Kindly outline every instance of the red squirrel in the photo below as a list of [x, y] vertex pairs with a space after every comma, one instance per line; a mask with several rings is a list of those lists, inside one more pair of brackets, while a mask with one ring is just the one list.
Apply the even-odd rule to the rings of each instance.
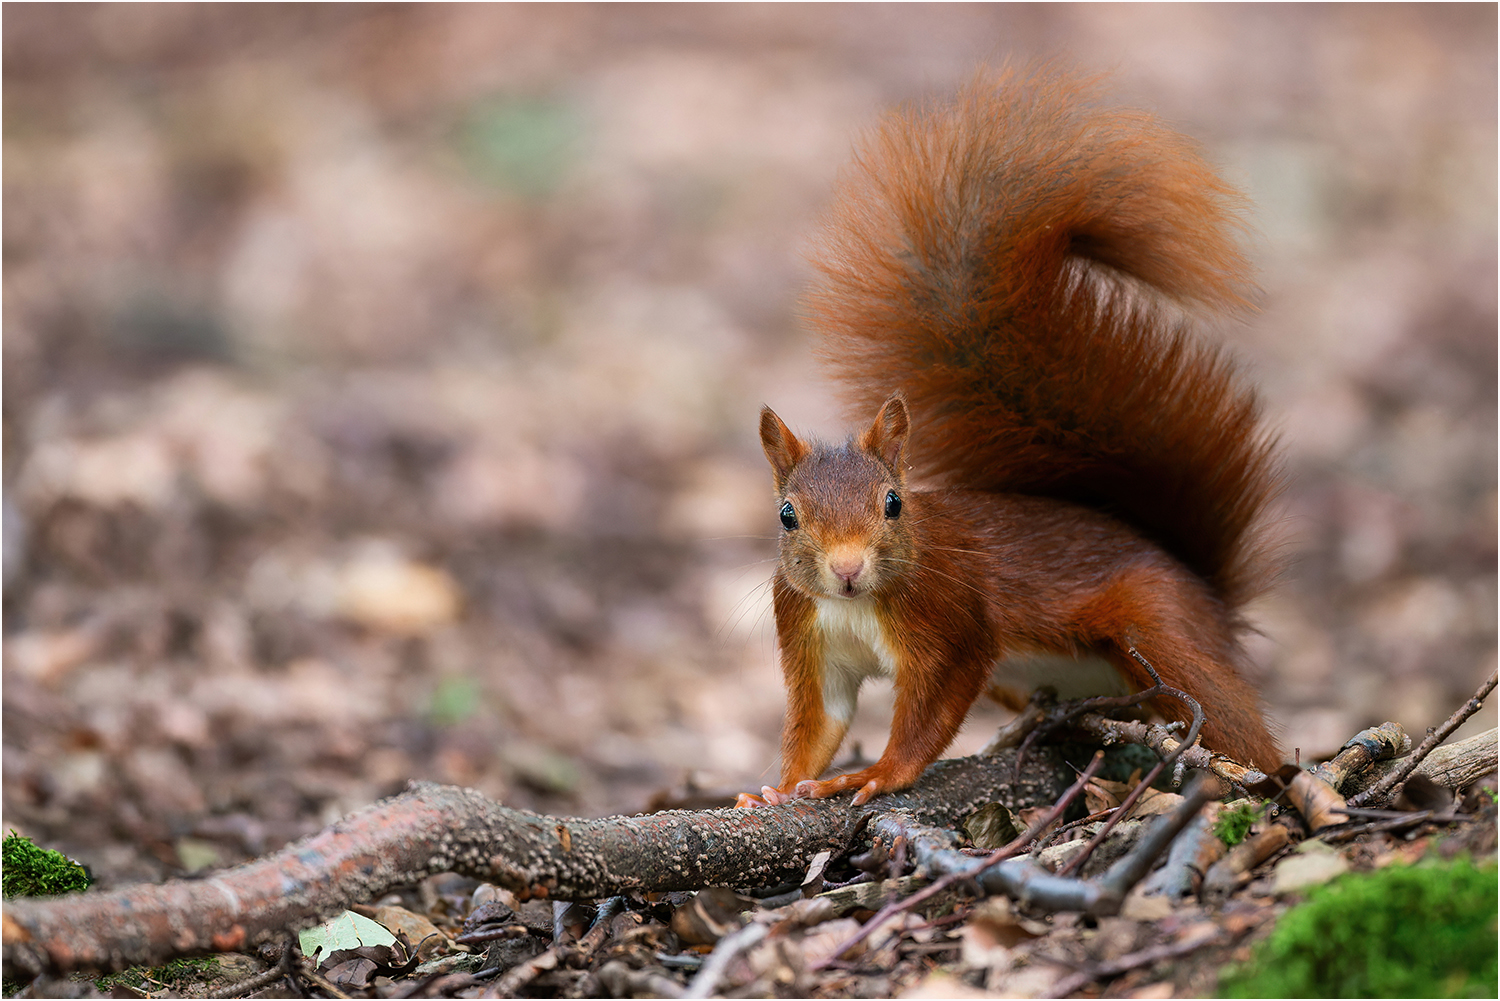
[[[976, 699], [987, 691], [1017, 710], [1037, 687], [1053, 685], [1063, 697], [1140, 691], [1153, 683], [1131, 651], [1204, 706], [1204, 746], [1269, 772], [1283, 760], [1244, 669], [1241, 610], [1274, 573], [1264, 523], [1280, 479], [1274, 442], [1261, 425], [1256, 397], [1217, 348], [1195, 341], [1188, 326], [1192, 310], [1243, 310], [1254, 283], [1238, 242], [1244, 198], [1212, 171], [1195, 144], [1147, 113], [1104, 106], [1095, 82], [1046, 68], [986, 75], [944, 106], [895, 113], [867, 140], [838, 190], [814, 264], [821, 275], [808, 300], [822, 355], [871, 421], [843, 445], [798, 438], [768, 407], [761, 411], [760, 437], [774, 474], [781, 530], [772, 598], [788, 702], [780, 785], [739, 797], [742, 807], [856, 790], [854, 804], [909, 786], [952, 740]], [[878, 675], [893, 679], [896, 704], [888, 746], [870, 768], [820, 781], [847, 732], [862, 681]], [[1153, 707], [1171, 720], [1189, 718], [1180, 701], [1160, 698]]]

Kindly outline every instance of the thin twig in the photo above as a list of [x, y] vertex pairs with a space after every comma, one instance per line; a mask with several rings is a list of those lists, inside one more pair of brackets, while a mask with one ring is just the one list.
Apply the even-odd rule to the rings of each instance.
[[610, 934], [613, 918], [626, 910], [626, 901], [624, 897], [616, 895], [599, 902], [592, 925], [587, 931], [573, 946], [573, 953], [575, 957], [590, 958]]
[[1382, 801], [1395, 787], [1404, 782], [1414, 769], [1460, 725], [1472, 716], [1482, 707], [1484, 700], [1497, 686], [1497, 671], [1492, 671], [1489, 677], [1479, 688], [1474, 695], [1439, 727], [1429, 733], [1427, 737], [1409, 756], [1401, 767], [1389, 773], [1369, 788], [1348, 800], [1348, 805], [1359, 806], [1381, 797]]
[[484, 997], [511, 997], [517, 995], [520, 989], [544, 972], [554, 969], [559, 965], [560, 957], [558, 948], [550, 948], [536, 956], [519, 964], [508, 971], [485, 992]]
[[1159, 761], [1138, 783], [1122, 803], [1110, 813], [1101, 828], [1079, 852], [1075, 853], [1058, 872], [1058, 876], [1068, 876], [1081, 866], [1104, 839], [1128, 814], [1130, 810], [1166, 767], [1166, 761]]
[[288, 972], [289, 957], [292, 951], [291, 941], [289, 937], [284, 943], [281, 955], [273, 966], [255, 975], [218, 989], [208, 992], [205, 996], [212, 999], [225, 999], [239, 997], [261, 989], [281, 978]]
[[1027, 831], [1002, 848], [997, 850], [978, 868], [962, 872], [950, 873], [938, 879], [924, 889], [904, 899], [887, 904], [852, 936], [822, 960], [809, 966], [809, 970], [815, 972], [829, 966], [849, 949], [863, 941], [882, 923], [892, 915], [908, 910], [960, 882], [972, 879], [993, 866], [1017, 854], [1062, 815], [1103, 763], [1103, 752], [1096, 752], [1093, 758], [1075, 782], [1062, 796], [1047, 814], [1032, 824]]
[[1182, 802], [1162, 821], [1147, 827], [1144, 834], [1130, 852], [1114, 863], [1098, 881], [1098, 885], [1112, 893], [1121, 901], [1138, 882], [1144, 878], [1157, 857], [1171, 844], [1208, 802], [1222, 794], [1221, 787], [1217, 779], [1208, 775], [1199, 775], [1185, 791]]
[[1149, 661], [1132, 646], [1128, 651], [1157, 683], [1155, 687], [1164, 694], [1183, 700], [1192, 711], [1193, 721], [1185, 738], [1154, 766], [1141, 780], [1085, 847], [1071, 858], [1057, 875], [1069, 875], [1084, 864], [1098, 846], [1129, 812], [1158, 776], [1173, 766], [1187, 748], [1194, 745], [1205, 719], [1201, 705], [1187, 693], [1166, 686]]
[[1018, 748], [1013, 772], [1018, 776], [1033, 746], [1055, 730], [1072, 720], [1089, 712], [1132, 707], [1143, 703], [1163, 693], [1164, 685], [1160, 684], [1129, 696], [1100, 696], [1077, 700], [1059, 706], [1060, 714], [1055, 718], [1044, 722], [1029, 731]]
[[1099, 710], [1127, 708], [1142, 704], [1160, 696], [1170, 696], [1186, 703], [1192, 712], [1193, 722], [1188, 734], [1182, 743], [1185, 747], [1193, 745], [1203, 724], [1204, 714], [1201, 705], [1187, 693], [1166, 685], [1150, 662], [1132, 645], [1127, 648], [1127, 653], [1143, 667], [1155, 683], [1152, 687], [1127, 696], [1102, 696], [1078, 700], [1066, 706], [1066, 711], [1056, 718], [1040, 725], [1027, 734], [1018, 751], [1015, 765], [1017, 775], [1032, 745], [1063, 724], [1088, 712]]
[[[1103, 741], [1106, 746], [1119, 742], [1142, 744], [1163, 757], [1182, 745], [1174, 730], [1181, 725], [1176, 723], [1164, 724], [1130, 720], [1117, 720], [1097, 714], [1089, 713], [1077, 720], [1080, 728]], [[1244, 788], [1251, 775], [1265, 777], [1258, 769], [1248, 768], [1222, 755], [1210, 752], [1200, 744], [1184, 748], [1176, 766], [1194, 768], [1214, 774], [1228, 788]]]
[[1325, 828], [1317, 833], [1317, 837], [1322, 841], [1333, 844], [1343, 843], [1363, 834], [1387, 831], [1401, 830], [1422, 824], [1434, 819], [1440, 820], [1453, 818], [1436, 817], [1431, 809], [1405, 813], [1392, 817], [1359, 823], [1352, 822]]
[[352, 996], [345, 993], [329, 980], [318, 972], [312, 961], [304, 958], [299, 965], [298, 974], [333, 998], [348, 1001]]
[[710, 997], [714, 992], [720, 979], [734, 958], [757, 944], [769, 934], [767, 926], [757, 922], [753, 922], [721, 939], [687, 989], [681, 996], [694, 999]]
[[1034, 851], [1040, 853], [1053, 845], [1058, 839], [1062, 835], [1083, 826], [1106, 819], [1118, 807], [1111, 807], [1056, 827], [1038, 841]]
[[1161, 961], [1189, 954], [1199, 949], [1223, 941], [1223, 932], [1216, 930], [1213, 935], [1166, 945], [1160, 945], [1137, 951], [1070, 975], [1053, 986], [1052, 997], [1065, 998], [1096, 980], [1116, 975]]

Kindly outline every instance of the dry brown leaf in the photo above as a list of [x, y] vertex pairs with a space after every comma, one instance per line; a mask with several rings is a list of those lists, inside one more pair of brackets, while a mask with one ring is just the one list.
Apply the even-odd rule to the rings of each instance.
[[447, 936], [426, 917], [399, 906], [382, 906], [374, 909], [370, 916], [394, 934], [404, 933], [411, 944], [419, 960], [424, 962], [450, 950], [453, 944]]

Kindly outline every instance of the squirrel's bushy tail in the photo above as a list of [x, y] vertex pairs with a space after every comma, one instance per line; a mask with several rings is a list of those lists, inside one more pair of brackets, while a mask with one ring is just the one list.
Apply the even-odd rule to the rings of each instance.
[[1272, 443], [1259, 425], [1257, 400], [1216, 349], [1191, 339], [1184, 318], [1192, 308], [1243, 309], [1254, 286], [1237, 242], [1243, 198], [1212, 171], [1195, 144], [1144, 112], [1103, 107], [1094, 81], [1046, 69], [984, 76], [948, 106], [895, 113], [868, 140], [838, 192], [814, 262], [823, 275], [807, 300], [812, 320], [824, 336], [820, 350], [866, 415], [894, 391], [904, 392], [915, 422], [908, 454], [918, 475], [934, 485], [1054, 496], [1104, 508], [1146, 533], [1211, 584], [1232, 609], [1260, 588], [1270, 565], [1254, 530], [1279, 486]]

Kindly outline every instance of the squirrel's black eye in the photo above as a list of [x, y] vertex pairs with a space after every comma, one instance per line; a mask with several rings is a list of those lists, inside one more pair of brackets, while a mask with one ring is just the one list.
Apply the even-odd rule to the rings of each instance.
[[887, 519], [894, 519], [899, 516], [902, 508], [902, 501], [895, 491], [888, 491], [885, 498], [884, 514]]
[[783, 503], [780, 509], [780, 520], [782, 525], [786, 530], [791, 531], [798, 528], [798, 520], [794, 509], [791, 503], [788, 501]]

